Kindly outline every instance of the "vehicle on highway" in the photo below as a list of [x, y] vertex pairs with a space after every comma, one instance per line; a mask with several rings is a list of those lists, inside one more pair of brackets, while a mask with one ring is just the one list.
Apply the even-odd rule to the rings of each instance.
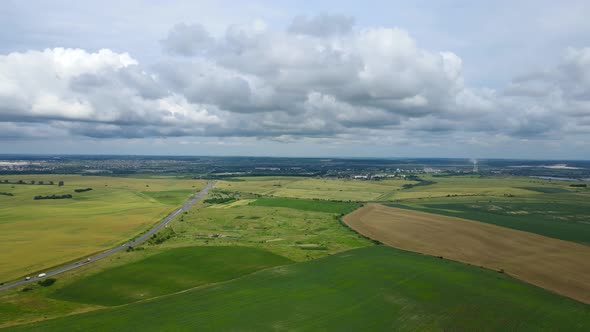
[[[216, 183], [211, 181], [206, 187], [201, 190], [197, 196], [195, 196], [184, 205], [182, 209], [168, 216], [149, 231], [141, 236], [135, 239], [125, 243], [120, 247], [116, 247], [108, 250], [94, 257], [97, 260], [111, 255], [125, 248], [122, 247], [127, 247], [146, 240], [149, 236], [156, 232], [160, 229], [183, 209], [189, 208], [202, 197], [206, 194], [209, 189]], [[73, 262], [69, 265], [60, 267], [59, 269], [48, 271], [52, 276], [74, 269], [94, 261], [90, 256], [88, 258]], [[13, 288], [23, 284], [22, 281], [12, 283], [7, 285], [0, 285], [0, 290], [4, 290]], [[23, 281], [28, 281], [36, 278], [39, 279], [46, 277], [48, 273], [42, 273], [37, 276], [28, 277]]]

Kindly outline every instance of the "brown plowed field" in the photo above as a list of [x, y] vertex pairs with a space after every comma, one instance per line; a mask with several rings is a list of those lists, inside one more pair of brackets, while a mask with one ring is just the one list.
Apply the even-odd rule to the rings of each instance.
[[369, 204], [343, 217], [344, 222], [359, 233], [393, 247], [454, 260], [495, 270], [503, 270], [513, 277], [585, 303], [590, 304], [590, 247], [583, 245], [546, 237], [534, 234], [470, 220], [433, 214], [417, 211], [389, 207], [377, 204]]

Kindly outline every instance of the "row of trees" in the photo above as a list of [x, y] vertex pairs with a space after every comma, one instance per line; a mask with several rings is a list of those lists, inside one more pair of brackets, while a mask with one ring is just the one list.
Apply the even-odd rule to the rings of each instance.
[[[46, 182], [42, 180], [36, 181], [37, 180], [32, 180], [28, 181], [28, 182], [23, 180], [19, 180], [15, 182], [10, 182], [9, 180], [5, 179], [1, 181], [1, 183], [8, 184], [27, 184], [36, 185], [34, 184], [41, 185], [53, 185], [55, 184], [54, 181], [48, 181], [46, 184]], [[58, 181], [58, 186], [64, 186], [64, 181]]]
[[34, 200], [51, 199], [70, 199], [74, 197], [70, 194], [57, 195], [53, 194], [53, 195], [44, 196], [38, 195], [39, 196], [34, 196]]

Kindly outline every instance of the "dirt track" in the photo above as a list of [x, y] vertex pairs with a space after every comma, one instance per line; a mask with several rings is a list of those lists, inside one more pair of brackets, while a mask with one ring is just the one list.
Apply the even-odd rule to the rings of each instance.
[[344, 222], [359, 233], [393, 247], [446, 258], [496, 270], [502, 270], [514, 277], [565, 296], [590, 304], [590, 247], [570, 242], [550, 238], [534, 234], [465, 219], [444, 216], [411, 210], [388, 207], [377, 204], [369, 204], [343, 217]]

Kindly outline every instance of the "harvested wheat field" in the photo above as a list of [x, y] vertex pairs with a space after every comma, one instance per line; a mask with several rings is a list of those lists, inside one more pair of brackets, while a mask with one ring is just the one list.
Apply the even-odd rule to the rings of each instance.
[[516, 278], [565, 296], [590, 304], [590, 247], [583, 245], [542, 236], [530, 233], [464, 219], [384, 206], [377, 204], [369, 204], [343, 217], [344, 222], [359, 233], [393, 247], [445, 258], [504, 272]]

